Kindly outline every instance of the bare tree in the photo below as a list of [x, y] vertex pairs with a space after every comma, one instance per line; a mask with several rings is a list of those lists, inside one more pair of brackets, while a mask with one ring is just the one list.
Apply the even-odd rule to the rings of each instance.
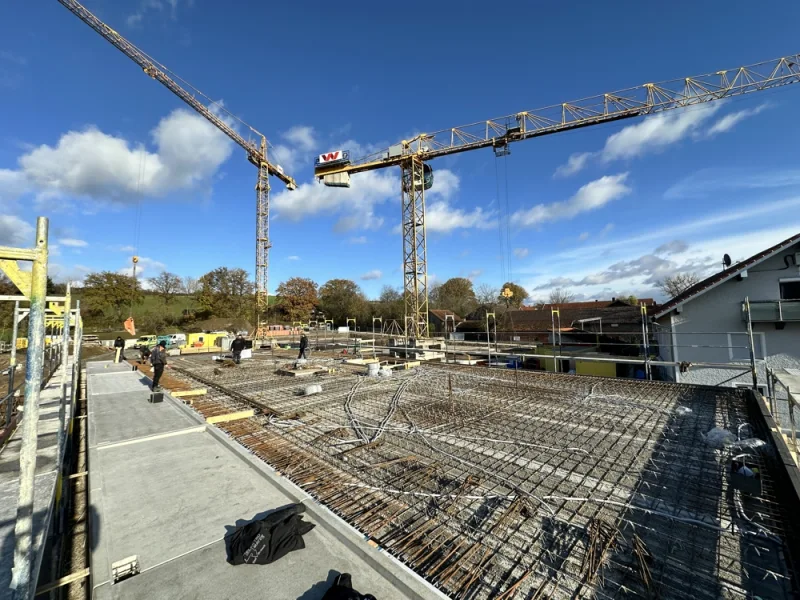
[[185, 276], [182, 281], [182, 290], [184, 294], [190, 295], [194, 295], [199, 291], [200, 287], [200, 283], [198, 279], [190, 276]]
[[475, 295], [479, 304], [495, 304], [497, 301], [499, 293], [498, 289], [490, 284], [486, 283], [481, 283], [475, 290]]
[[656, 283], [656, 287], [664, 293], [669, 298], [673, 298], [700, 281], [700, 278], [695, 272], [690, 273], [678, 273], [674, 275], [666, 277]]
[[550, 304], [561, 304], [568, 303], [572, 302], [575, 298], [575, 294], [568, 289], [559, 287], [554, 289], [550, 292], [549, 299]]
[[148, 279], [153, 288], [164, 301], [167, 305], [171, 303], [175, 296], [182, 289], [182, 281], [179, 276], [168, 272], [163, 272], [156, 277]]

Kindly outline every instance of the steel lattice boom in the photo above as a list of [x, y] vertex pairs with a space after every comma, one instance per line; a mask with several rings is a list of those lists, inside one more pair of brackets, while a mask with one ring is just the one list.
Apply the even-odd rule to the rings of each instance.
[[[333, 186], [349, 185], [350, 174], [396, 166], [401, 166], [404, 181], [410, 182], [410, 192], [404, 182], [401, 193], [403, 221], [404, 288], [407, 336], [427, 337], [428, 310], [424, 194], [424, 163], [435, 158], [492, 146], [498, 156], [505, 154], [510, 143], [550, 134], [707, 103], [800, 82], [800, 53], [748, 66], [658, 83], [649, 83], [619, 91], [482, 121], [429, 133], [423, 133], [380, 152], [350, 161], [317, 165], [314, 175]], [[420, 180], [419, 190], [415, 187], [414, 180]]]
[[260, 140], [259, 144], [246, 140], [222, 118], [192, 95], [167, 74], [166, 69], [102, 21], [77, 1], [73, 0], [57, 0], [64, 6], [142, 68], [145, 73], [162, 84], [246, 151], [248, 160], [260, 170], [256, 186], [257, 198], [256, 253], [256, 295], [260, 315], [266, 309], [268, 292], [269, 214], [269, 175], [276, 177], [286, 184], [288, 189], [293, 190], [297, 187], [295, 180], [284, 172], [280, 166], [269, 162], [267, 155], [267, 142], [265, 136], [250, 126], [245, 124]]

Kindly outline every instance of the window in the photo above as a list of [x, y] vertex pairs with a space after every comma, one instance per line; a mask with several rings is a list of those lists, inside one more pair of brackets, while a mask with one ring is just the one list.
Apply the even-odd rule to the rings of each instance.
[[[747, 333], [728, 333], [729, 360], [734, 361], [749, 361], [749, 337]], [[754, 354], [756, 359], [761, 359], [765, 358], [766, 347], [765, 336], [764, 332], [753, 332], [754, 346]]]
[[780, 280], [780, 300], [800, 300], [800, 280]]

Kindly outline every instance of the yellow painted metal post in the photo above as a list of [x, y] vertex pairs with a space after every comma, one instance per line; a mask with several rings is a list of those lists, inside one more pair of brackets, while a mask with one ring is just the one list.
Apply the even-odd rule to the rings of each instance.
[[64, 319], [62, 335], [61, 369], [62, 369], [61, 384], [61, 399], [59, 411], [59, 457], [61, 457], [65, 447], [65, 427], [67, 376], [68, 369], [69, 349], [70, 313], [71, 305], [71, 285], [68, 281], [67, 285], [64, 306]]
[[38, 447], [39, 396], [42, 382], [45, 341], [45, 319], [48, 252], [48, 219], [40, 216], [37, 220], [35, 254], [31, 275], [30, 301], [24, 406], [22, 421], [22, 438], [20, 450], [20, 472], [17, 514], [14, 531], [15, 538], [14, 563], [10, 588], [14, 591], [14, 597], [18, 600], [27, 600], [32, 597], [32, 589], [36, 582], [31, 581], [33, 565], [32, 547], [33, 535], [33, 512], [36, 459]]

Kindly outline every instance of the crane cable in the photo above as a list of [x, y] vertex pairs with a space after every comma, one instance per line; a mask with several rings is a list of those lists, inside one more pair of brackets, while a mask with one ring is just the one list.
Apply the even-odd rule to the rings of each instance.
[[504, 250], [503, 221], [502, 217], [503, 213], [503, 204], [500, 197], [500, 184], [498, 168], [498, 163], [499, 157], [495, 155], [496, 195], [496, 200], [498, 208], [498, 230], [499, 240], [500, 262], [500, 270], [501, 278], [506, 282], [505, 254]]
[[504, 282], [509, 282], [513, 279], [511, 255], [510, 226], [510, 205], [508, 189], [508, 175], [507, 162], [503, 160], [504, 182], [504, 199], [501, 198], [500, 187], [500, 177], [498, 166], [498, 162], [501, 157], [496, 155], [495, 160], [496, 190], [496, 194], [498, 209], [498, 228], [500, 252], [501, 275]]

